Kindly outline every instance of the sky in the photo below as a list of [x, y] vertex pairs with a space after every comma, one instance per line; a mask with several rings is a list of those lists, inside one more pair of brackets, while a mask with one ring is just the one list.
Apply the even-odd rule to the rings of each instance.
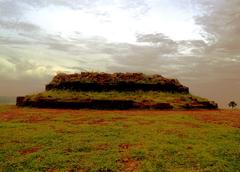
[[183, 84], [190, 88], [191, 93], [214, 100], [222, 107], [226, 107], [229, 101], [234, 100], [240, 104], [240, 12], [240, 0], [234, 0], [115, 0], [0, 0], [0, 96], [15, 96], [35, 93], [44, 90], [44, 86], [48, 83], [55, 74], [60, 72], [73, 73], [85, 71], [98, 72], [140, 72], [148, 74], [159, 74], [171, 78], [176, 78]]

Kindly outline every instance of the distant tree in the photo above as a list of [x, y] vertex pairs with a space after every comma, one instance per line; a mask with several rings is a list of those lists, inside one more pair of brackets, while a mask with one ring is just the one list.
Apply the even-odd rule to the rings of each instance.
[[234, 101], [230, 101], [228, 104], [229, 107], [233, 108], [237, 106], [237, 103]]

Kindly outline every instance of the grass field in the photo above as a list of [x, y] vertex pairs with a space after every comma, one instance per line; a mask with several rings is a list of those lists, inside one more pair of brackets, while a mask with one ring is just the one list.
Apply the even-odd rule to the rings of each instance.
[[151, 172], [152, 171], [180, 171], [184, 172], [197, 171], [230, 171], [235, 172], [240, 171], [240, 111], [236, 110], [202, 111], [107, 111], [85, 110], [64, 110], [46, 109], [18, 108], [14, 106], [0, 106], [0, 171], [46, 171], [50, 172], [55, 171], [97, 171], [101, 172], [120, 171], [126, 172], [141, 171]]

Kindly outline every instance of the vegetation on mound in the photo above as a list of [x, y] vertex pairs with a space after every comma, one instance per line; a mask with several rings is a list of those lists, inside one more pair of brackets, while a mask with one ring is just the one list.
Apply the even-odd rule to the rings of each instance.
[[[140, 91], [130, 92], [119, 92], [115, 91], [101, 92], [79, 92], [68, 90], [53, 90], [47, 91], [41, 93], [24, 97], [22, 101], [22, 105], [26, 105], [36, 107], [51, 107], [55, 108], [59, 106], [61, 108], [79, 108], [109, 109], [182, 109], [186, 108], [195, 109], [213, 109], [217, 108], [216, 104], [205, 99], [189, 94], [185, 94], [164, 92], [149, 91], [147, 92]], [[21, 102], [18, 104], [21, 105]]]
[[[167, 171], [171, 172], [182, 171], [182, 172], [191, 171], [237, 172], [240, 168], [240, 142], [239, 115], [239, 111], [187, 111], [173, 111], [169, 112], [163, 111], [102, 111], [84, 110], [78, 111], [74, 110], [58, 110], [6, 107], [0, 107], [0, 171], [26, 171], [30, 172], [41, 171], [71, 171], [94, 172], [107, 171], [116, 172], [120, 171], [129, 172], [146, 172]], [[234, 122], [237, 127], [232, 127]]]
[[57, 101], [66, 101], [64, 100], [77, 101], [83, 99], [92, 99], [107, 100], [111, 99], [116, 100], [122, 99], [127, 100], [135, 100], [136, 102], [140, 102], [146, 100], [152, 100], [155, 102], [172, 102], [178, 100], [190, 101], [193, 99], [197, 99], [200, 101], [207, 101], [207, 99], [202, 98], [188, 94], [173, 93], [165, 92], [148, 91], [148, 92], [139, 91], [131, 92], [119, 92], [115, 91], [103, 92], [80, 92], [68, 90], [50, 90], [52, 91], [47, 91], [29, 96], [26, 96], [32, 100], [36, 99], [35, 100], [39, 98], [40, 97], [44, 97], [50, 99], [55, 98], [53, 99], [57, 99]]
[[130, 92], [119, 92], [115, 91], [101, 92], [80, 92], [68, 90], [52, 90], [50, 91], [46, 91], [38, 94], [27, 96], [26, 97], [33, 101], [37, 101], [40, 97], [41, 100], [42, 98], [52, 100], [50, 99], [55, 100], [59, 102], [63, 102], [67, 101], [72, 102], [77, 102], [81, 100], [91, 99], [100, 100], [132, 100], [136, 102], [153, 101], [151, 102], [158, 103], [171, 103], [175, 105], [175, 107], [180, 107], [186, 103], [190, 103], [194, 100], [200, 102], [205, 102], [209, 100], [189, 94], [172, 93], [166, 92], [149, 91], [147, 92], [140, 91]]

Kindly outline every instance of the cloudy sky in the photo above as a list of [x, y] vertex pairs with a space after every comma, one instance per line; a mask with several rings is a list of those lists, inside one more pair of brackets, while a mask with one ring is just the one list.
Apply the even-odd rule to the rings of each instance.
[[178, 78], [184, 85], [189, 86], [192, 93], [215, 100], [222, 106], [231, 100], [240, 101], [240, 0], [235, 0], [0, 0], [0, 95], [7, 96], [23, 95], [43, 90], [46, 83], [50, 81], [51, 77], [58, 72], [64, 72], [71, 73], [85, 71], [110, 72], [142, 72], [150, 74], [157, 73], [170, 78]]

